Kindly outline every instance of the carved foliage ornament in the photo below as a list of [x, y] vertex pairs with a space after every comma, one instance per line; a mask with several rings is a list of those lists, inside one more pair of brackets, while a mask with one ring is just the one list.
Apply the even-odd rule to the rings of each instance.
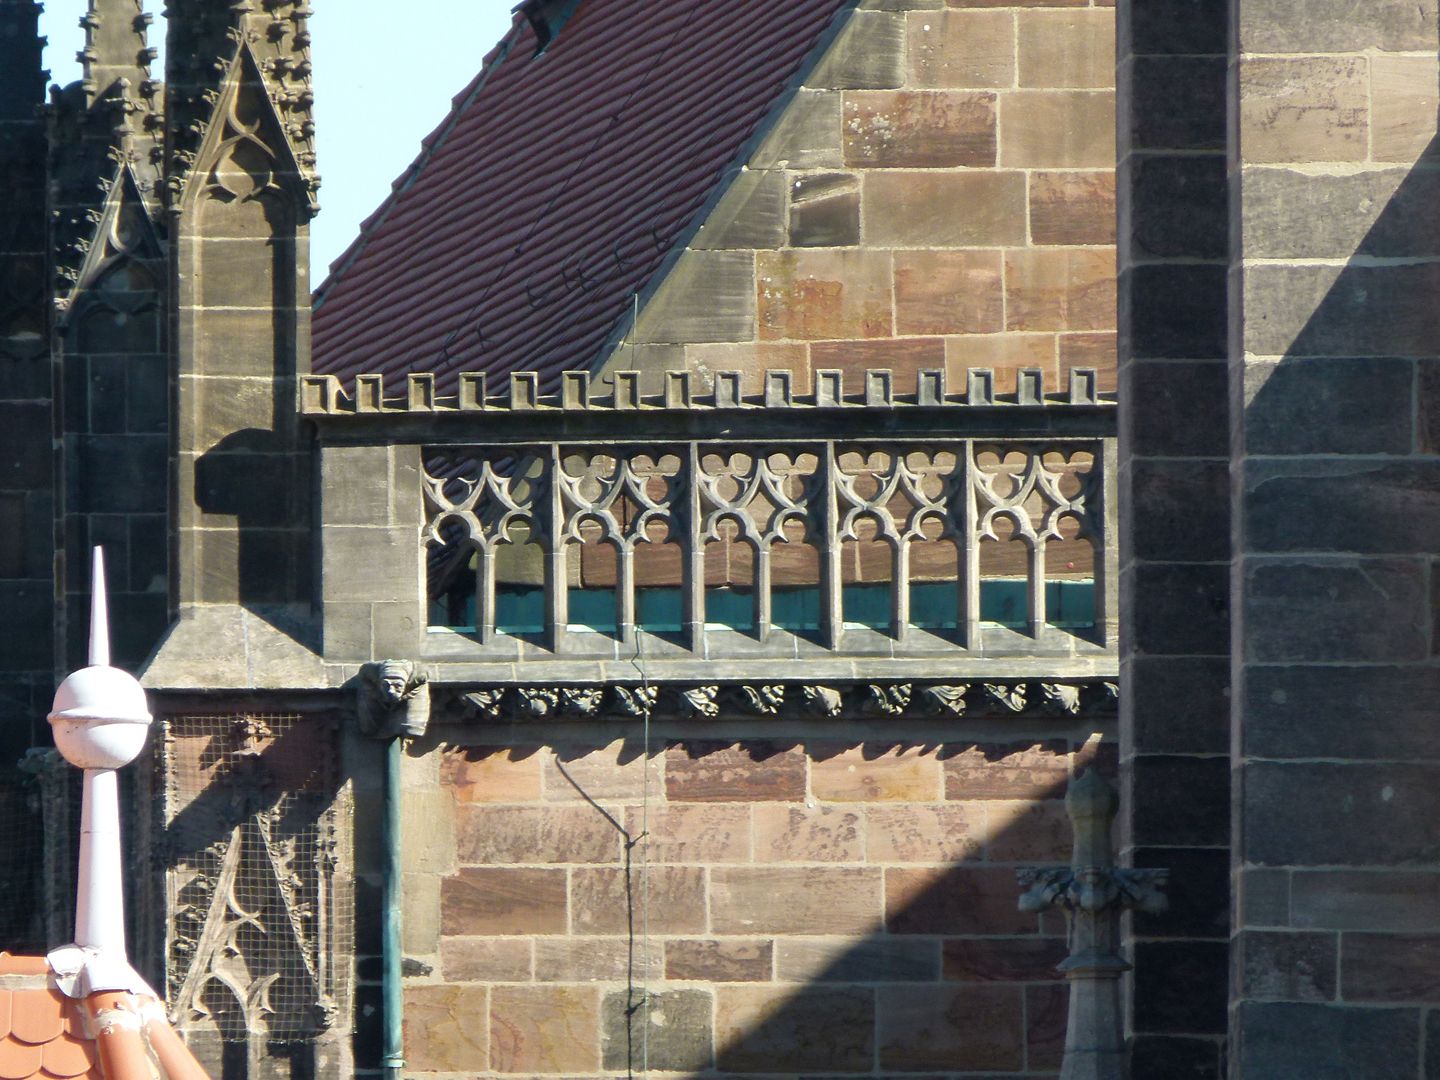
[[1091, 682], [1012, 682], [1001, 684], [942, 683], [926, 684], [869, 682], [846, 685], [800, 684], [745, 684], [556, 686], [487, 687], [446, 691], [448, 715], [461, 722], [527, 721], [606, 718], [633, 719], [648, 715], [706, 721], [727, 713], [760, 717], [792, 716], [831, 719], [881, 719], [914, 716], [944, 718], [1049, 714], [1070, 717], [1113, 715], [1117, 702], [1111, 684]]

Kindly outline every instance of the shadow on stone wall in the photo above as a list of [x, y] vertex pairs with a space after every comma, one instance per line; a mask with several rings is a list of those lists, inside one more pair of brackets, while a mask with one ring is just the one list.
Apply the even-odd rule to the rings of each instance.
[[[1420, 1005], [1436, 1002], [1433, 986], [1369, 974], [1347, 942], [1363, 941], [1363, 953], [1407, 945], [1383, 931], [1434, 926], [1427, 903], [1403, 880], [1382, 873], [1440, 861], [1440, 836], [1432, 826], [1440, 782], [1440, 734], [1433, 711], [1440, 687], [1434, 656], [1435, 560], [1440, 551], [1440, 181], [1440, 139], [1432, 139], [1411, 165], [1321, 175], [1278, 167], [1246, 171], [1245, 258], [1280, 260], [1244, 268], [1245, 380], [1241, 552], [1237, 623], [1244, 628], [1240, 750], [1245, 757], [1236, 846], [1244, 866], [1296, 868], [1325, 898], [1325, 914], [1250, 918], [1250, 922], [1304, 925], [1305, 934], [1241, 932], [1235, 1058], [1242, 1076], [1315, 1075], [1340, 1068], [1355, 1076], [1407, 1075], [1436, 1069]], [[1289, 949], [1303, 939], [1328, 959], [1302, 976]], [[1343, 868], [1363, 868], [1370, 883], [1361, 897]]]
[[[1092, 746], [1060, 724], [1047, 737], [1002, 736], [987, 742], [906, 737], [708, 740], [655, 736], [648, 759], [664, 758], [664, 790], [651, 792], [652, 838], [662, 854], [645, 865], [635, 853], [624, 891], [608, 890], [603, 911], [590, 912], [573, 884], [569, 896], [569, 934], [631, 934], [629, 982], [600, 979], [601, 1066], [605, 1073], [797, 1074], [949, 1072], [1042, 1075], [1059, 1072], [1066, 1024], [1067, 989], [1055, 966], [1067, 954], [1063, 916], [1020, 913], [1015, 869], [1023, 865], [1069, 864], [1071, 836], [1062, 801], [1072, 768], [1094, 761], [1115, 782], [1114, 745]], [[524, 745], [451, 748], [448, 762], [482, 762], [495, 753], [543, 759], [547, 788], [540, 812], [587, 805], [637, 843], [642, 817], [638, 791], [645, 748], [640, 738], [598, 733]], [[755, 852], [717, 860], [676, 854], [660, 816], [677, 807], [755, 815]], [[814, 792], [855, 773], [850, 764], [917, 750], [930, 759], [944, 788], [931, 793]], [[676, 863], [709, 868], [702, 922], [689, 924], [684, 913], [696, 901]], [[380, 1025], [373, 1020], [357, 1026], [357, 1066], [365, 1069], [378, 1063]], [[679, 984], [649, 992], [643, 964], [645, 925], [672, 948], [655, 951], [650, 981]], [[440, 753], [445, 739], [475, 736], [452, 728], [412, 748], [412, 754]], [[374, 892], [359, 898], [358, 926], [375, 925]], [[379, 1007], [377, 985], [361, 986], [358, 1016]], [[457, 791], [460, 765], [446, 764], [445, 791]], [[523, 1052], [501, 1071], [536, 1071]], [[572, 782], [576, 793], [553, 801], [551, 785]], [[692, 951], [674, 948], [676, 938], [704, 941]], [[478, 857], [490, 869], [501, 860], [486, 847]], [[375, 934], [361, 934], [360, 951], [374, 951]], [[594, 982], [597, 976], [576, 969], [572, 983]], [[639, 906], [650, 895], [649, 920]]]

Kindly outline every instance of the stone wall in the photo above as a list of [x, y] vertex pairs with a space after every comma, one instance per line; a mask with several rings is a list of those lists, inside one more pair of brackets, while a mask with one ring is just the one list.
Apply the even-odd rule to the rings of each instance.
[[1228, 978], [1229, 877], [1229, 567], [1230, 553], [1226, 282], [1229, 220], [1225, 150], [1227, 5], [1221, 0], [1137, 0], [1120, 4], [1119, 17], [1119, 308], [1122, 758], [1125, 861], [1170, 869], [1172, 906], [1164, 915], [1135, 915], [1130, 925], [1132, 1051], [1135, 1080], [1222, 1076]]
[[1236, 790], [1232, 1058], [1239, 1075], [1435, 1076], [1440, 993], [1430, 976], [1440, 916], [1436, 730], [1435, 552], [1440, 529], [1437, 464], [1440, 244], [1436, 228], [1437, 11], [1435, 3], [1240, 0], [1232, 65], [1238, 126], [1230, 148], [1235, 190], [1231, 362], [1233, 470], [1232, 507], [1237, 519], [1233, 720]]
[[1014, 4], [981, 0], [866, 0], [766, 130], [699, 230], [640, 312], [637, 328], [609, 359], [606, 369], [791, 370], [803, 386], [817, 368], [861, 369], [892, 368], [897, 393], [912, 393], [919, 370], [945, 368], [957, 388], [967, 367], [997, 368], [997, 390], [1011, 392], [1016, 368], [1042, 369], [1048, 386], [1066, 385], [1071, 367], [1099, 368], [1102, 389], [1114, 389], [1114, 9], [1099, 3]]
[[[1055, 966], [1066, 953], [1063, 918], [1017, 911], [1016, 865], [1069, 861], [1070, 835], [1061, 800], [1072, 771], [1097, 757], [1108, 772], [1115, 761], [1072, 722], [1038, 735], [995, 728], [985, 740], [949, 740], [933, 725], [918, 723], [846, 737], [801, 726], [781, 737], [723, 717], [703, 735], [655, 728], [648, 746], [640, 726], [447, 728], [410, 749], [405, 792], [406, 1074], [611, 1074], [647, 1066], [652, 1071], [788, 1074], [949, 1072], [1044, 1075], [1059, 1071], [1066, 993]], [[749, 726], [738, 740], [721, 732]]]

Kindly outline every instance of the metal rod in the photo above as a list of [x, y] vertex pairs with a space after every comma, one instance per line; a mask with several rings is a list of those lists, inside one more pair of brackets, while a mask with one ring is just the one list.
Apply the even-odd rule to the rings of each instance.
[[384, 1024], [383, 1065], [387, 1077], [398, 1078], [405, 1066], [403, 1054], [402, 932], [401, 825], [401, 767], [403, 759], [403, 739], [397, 736], [387, 742], [385, 751], [382, 922], [382, 989]]

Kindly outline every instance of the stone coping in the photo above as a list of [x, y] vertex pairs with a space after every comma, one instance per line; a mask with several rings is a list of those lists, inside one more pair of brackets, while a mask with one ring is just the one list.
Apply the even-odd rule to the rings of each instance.
[[299, 379], [297, 406], [302, 416], [321, 417], [396, 414], [594, 412], [793, 409], [894, 409], [992, 407], [1115, 406], [1115, 394], [1100, 392], [1095, 369], [1071, 369], [1068, 387], [1047, 390], [1043, 369], [1018, 368], [1013, 393], [997, 391], [994, 369], [970, 368], [962, 392], [951, 391], [943, 368], [918, 371], [914, 394], [896, 394], [891, 369], [865, 370], [860, 388], [846, 387], [846, 372], [840, 369], [818, 369], [812, 387], [797, 387], [791, 371], [769, 370], [762, 375], [763, 393], [744, 394], [745, 372], [715, 371], [711, 387], [697, 392], [692, 372], [666, 372], [663, 394], [643, 394], [640, 371], [613, 372], [613, 388], [593, 394], [590, 371], [563, 371], [558, 392], [541, 392], [539, 372], [512, 372], [502, 393], [489, 385], [486, 372], [461, 372], [454, 395], [437, 394], [434, 373], [411, 373], [406, 380], [404, 397], [391, 396], [382, 373], [358, 374], [348, 386], [333, 375], [305, 375]]

